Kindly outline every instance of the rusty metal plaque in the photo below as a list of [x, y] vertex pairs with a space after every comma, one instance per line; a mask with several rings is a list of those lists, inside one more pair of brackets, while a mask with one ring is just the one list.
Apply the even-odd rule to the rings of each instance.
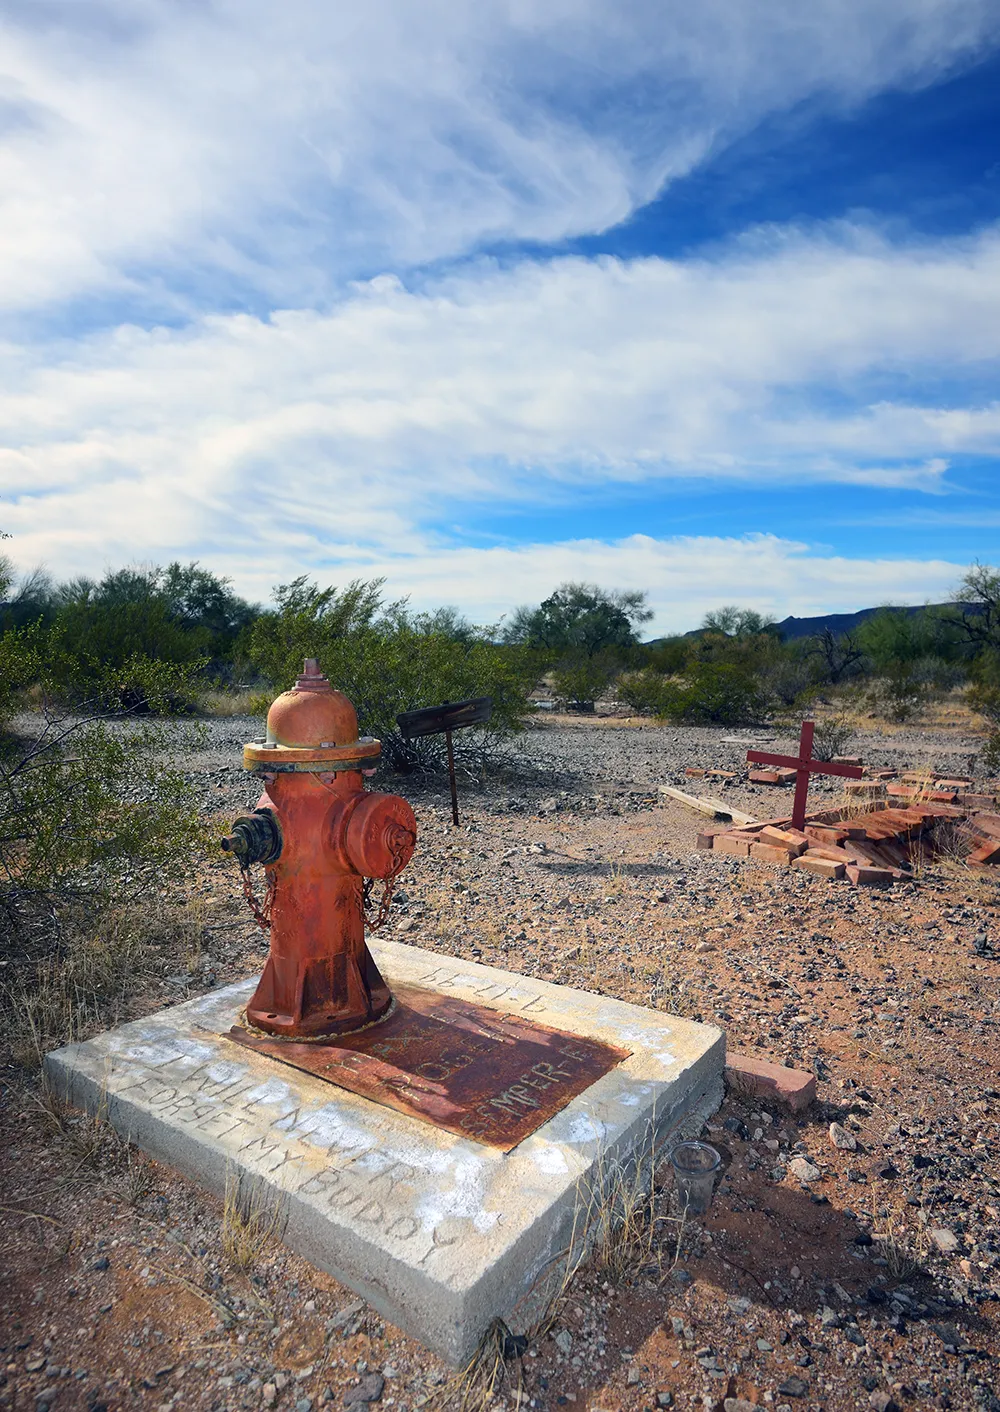
[[491, 716], [493, 702], [491, 696], [455, 702], [447, 702], [439, 706], [418, 709], [397, 715], [397, 722], [405, 739], [441, 733], [488, 722]]
[[356, 1034], [309, 1042], [274, 1039], [237, 1026], [227, 1036], [243, 1046], [364, 1097], [483, 1144], [509, 1151], [629, 1055], [628, 1051], [424, 988], [401, 986], [394, 990], [395, 1006], [384, 1019]]

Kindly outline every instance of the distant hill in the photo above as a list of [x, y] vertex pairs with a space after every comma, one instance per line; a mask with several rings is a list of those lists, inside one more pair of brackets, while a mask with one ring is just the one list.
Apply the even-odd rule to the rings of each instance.
[[[799, 618], [790, 616], [776, 625], [785, 640], [816, 636], [828, 629], [838, 636], [852, 632], [866, 620], [881, 610], [881, 607], [871, 607], [852, 613]], [[894, 610], [911, 616], [922, 612], [929, 608], [958, 607], [962, 605], [949, 604], [903, 606]]]
[[[879, 605], [854, 612], [801, 618], [790, 616], [778, 623], [777, 628], [785, 640], [816, 636], [828, 629], [838, 636], [852, 632], [867, 619], [883, 609], [887, 605]], [[914, 615], [929, 609], [956, 608], [967, 613], [980, 611], [974, 606], [950, 603], [895, 607], [891, 605], [894, 611]], [[686, 637], [700, 636], [703, 629], [694, 629], [682, 635]], [[646, 645], [652, 646], [665, 640], [661, 638]]]

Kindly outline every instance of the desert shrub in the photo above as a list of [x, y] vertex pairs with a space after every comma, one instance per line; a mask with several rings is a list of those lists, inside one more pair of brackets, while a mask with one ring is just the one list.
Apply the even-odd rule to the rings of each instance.
[[590, 656], [580, 652], [566, 655], [554, 669], [554, 684], [556, 695], [577, 709], [592, 711], [596, 700], [606, 691], [618, 666], [618, 659], [613, 653], [605, 652]]
[[870, 684], [864, 695], [864, 702], [871, 714], [892, 722], [900, 724], [912, 718], [924, 704], [928, 695], [928, 685], [907, 672], [900, 671], [891, 676], [877, 679]]
[[662, 715], [666, 688], [668, 679], [661, 671], [649, 667], [642, 670], [623, 674], [618, 681], [616, 691], [618, 700], [640, 714], [651, 715]]
[[756, 674], [736, 665], [724, 663], [700, 663], [690, 669], [683, 679], [665, 681], [658, 713], [668, 719], [689, 724], [745, 725], [758, 723], [765, 719], [771, 704], [767, 693]]
[[528, 648], [495, 644], [489, 632], [467, 628], [456, 634], [438, 618], [410, 615], [403, 604], [383, 605], [380, 581], [352, 583], [342, 591], [332, 588], [320, 590], [303, 578], [275, 590], [276, 608], [257, 619], [245, 638], [249, 659], [279, 689], [287, 689], [301, 671], [304, 658], [315, 656], [332, 683], [350, 697], [358, 712], [360, 732], [380, 738], [386, 763], [403, 770], [436, 763], [444, 751], [441, 737], [427, 737], [409, 744], [403, 740], [395, 718], [400, 712], [486, 694], [493, 698], [493, 716], [488, 726], [459, 732], [454, 739], [458, 756], [481, 766], [502, 742], [518, 731], [537, 672], [537, 658]]
[[138, 960], [153, 951], [151, 918], [160, 910], [163, 885], [187, 873], [204, 839], [193, 789], [182, 773], [164, 763], [163, 753], [178, 742], [160, 726], [42, 719], [30, 739], [4, 737], [0, 744], [0, 949], [3, 953], [0, 1005], [8, 1034], [23, 1034], [27, 1025], [39, 1050], [81, 1033], [83, 1013], [91, 1026], [106, 1018], [148, 975]]
[[759, 675], [765, 690], [776, 698], [782, 706], [791, 707], [811, 697], [814, 692], [814, 678], [808, 662], [801, 657], [780, 657], [764, 665]]
[[985, 679], [975, 683], [968, 693], [967, 700], [970, 708], [985, 718], [989, 726], [989, 735], [981, 754], [982, 761], [986, 769], [992, 772], [1000, 772], [1000, 685], [993, 685], [993, 679], [997, 674], [995, 670], [988, 670], [983, 673]]
[[816, 759], [822, 761], [830, 761], [843, 752], [853, 734], [853, 730], [842, 716], [832, 716], [816, 723], [813, 744], [813, 754]]

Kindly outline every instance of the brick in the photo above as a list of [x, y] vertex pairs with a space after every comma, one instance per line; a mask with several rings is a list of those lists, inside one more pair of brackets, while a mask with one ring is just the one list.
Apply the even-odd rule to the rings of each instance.
[[809, 841], [800, 836], [795, 836], [790, 832], [769, 826], [765, 826], [759, 833], [760, 842], [778, 848], [784, 849], [796, 857], [805, 852]]
[[[860, 780], [848, 780], [845, 786], [846, 793], [852, 797], [878, 799], [885, 797], [887, 787], [882, 783], [878, 781]], [[893, 787], [889, 785], [888, 789], [891, 791]]]
[[1000, 863], [1000, 841], [990, 840], [989, 842], [982, 844], [970, 853], [967, 861], [974, 865], [994, 865]]
[[781, 783], [778, 773], [773, 770], [750, 770], [748, 776], [750, 783], [777, 785]]
[[953, 790], [941, 789], [935, 788], [927, 796], [931, 802], [937, 803], [954, 804], [957, 799], [957, 793]]
[[788, 866], [791, 861], [792, 855], [787, 848], [773, 846], [765, 843], [754, 843], [749, 846], [750, 857], [759, 861]]
[[966, 793], [961, 795], [958, 802], [966, 808], [987, 811], [992, 811], [996, 805], [996, 799], [995, 795]]
[[749, 856], [751, 846], [749, 841], [732, 837], [726, 834], [720, 834], [715, 837], [714, 850], [721, 853], [745, 858]]
[[718, 768], [714, 768], [704, 771], [707, 778], [729, 780], [737, 778], [736, 772], [723, 770]]
[[893, 875], [890, 869], [860, 864], [849, 864], [846, 869], [847, 876], [852, 883], [859, 886], [886, 888], [892, 887], [893, 881]]
[[990, 838], [1000, 839], [1000, 816], [982, 813], [978, 813], [970, 821], [971, 826], [978, 832]]
[[824, 858], [830, 861], [847, 865], [853, 864], [857, 861], [842, 848], [823, 844], [811, 843], [807, 856], [811, 856]]
[[710, 833], [698, 833], [696, 841], [696, 848], [700, 849], [709, 850], [714, 849], [716, 836]]
[[726, 1060], [726, 1079], [734, 1090], [748, 1096], [777, 1100], [795, 1112], [803, 1111], [816, 1098], [816, 1079], [812, 1073], [789, 1068], [747, 1055], [730, 1051]]
[[846, 867], [844, 863], [820, 856], [810, 851], [793, 860], [791, 867], [831, 879], [841, 879], [845, 877]]
[[862, 826], [853, 824], [846, 821], [842, 824], [834, 825], [815, 825], [807, 824], [804, 831], [807, 839], [811, 845], [819, 844], [837, 848], [848, 838], [864, 838], [865, 830]]
[[778, 776], [781, 783], [786, 784], [794, 783], [797, 777], [797, 770], [791, 767], [779, 766], [775, 768], [775, 772]]
[[934, 790], [965, 791], [973, 782], [967, 778], [943, 778], [934, 780]]

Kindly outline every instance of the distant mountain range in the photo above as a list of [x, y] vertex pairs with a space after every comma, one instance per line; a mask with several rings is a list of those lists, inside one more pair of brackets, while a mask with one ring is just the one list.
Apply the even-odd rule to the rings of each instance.
[[[866, 620], [881, 610], [881, 607], [871, 607], [851, 613], [798, 618], [790, 616], [778, 623], [777, 628], [786, 640], [816, 636], [827, 630], [839, 636], [852, 632]], [[903, 607], [893, 609], [911, 616], [922, 612], [929, 608], [961, 607], [955, 604], [938, 604]]]
[[[859, 610], [853, 613], [831, 614], [812, 617], [788, 617], [776, 625], [785, 640], [816, 636], [827, 630], [839, 636], [852, 632], [867, 619], [883, 609], [884, 605]], [[898, 607], [892, 605], [894, 611], [914, 615], [930, 609], [951, 607], [967, 613], [980, 611], [974, 606], [949, 603]], [[703, 630], [697, 629], [684, 633], [685, 637], [699, 636]]]

